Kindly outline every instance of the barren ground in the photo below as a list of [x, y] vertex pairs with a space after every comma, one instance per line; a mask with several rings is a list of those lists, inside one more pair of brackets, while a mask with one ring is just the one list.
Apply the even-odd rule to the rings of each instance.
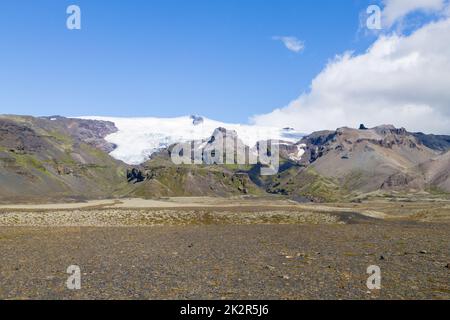
[[[0, 298], [7, 299], [282, 299], [450, 299], [450, 204], [446, 202], [431, 202], [409, 203], [377, 202], [357, 204], [315, 205], [296, 204], [288, 201], [275, 202], [267, 200], [254, 201], [197, 198], [193, 199], [164, 199], [156, 201], [129, 199], [65, 205], [0, 207]], [[81, 269], [82, 289], [73, 291], [66, 288], [67, 270], [68, 265], [78, 265]], [[371, 265], [380, 266], [382, 275], [381, 290], [367, 290], [367, 267]]]

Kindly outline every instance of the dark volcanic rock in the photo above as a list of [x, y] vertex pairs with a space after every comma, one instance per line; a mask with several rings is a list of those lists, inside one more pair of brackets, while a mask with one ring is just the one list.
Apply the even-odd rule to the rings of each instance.
[[368, 130], [368, 128], [364, 126], [366, 125], [362, 124], [361, 124], [359, 128], [359, 130]]
[[145, 175], [141, 170], [134, 168], [127, 170], [127, 178], [128, 182], [137, 183], [144, 181], [146, 179]]
[[450, 150], [450, 136], [446, 135], [438, 135], [419, 133], [413, 133], [414, 136], [424, 145], [432, 149], [440, 151], [445, 151]]

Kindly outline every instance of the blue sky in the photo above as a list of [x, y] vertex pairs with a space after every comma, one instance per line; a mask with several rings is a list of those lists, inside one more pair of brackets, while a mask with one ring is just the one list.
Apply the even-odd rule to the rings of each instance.
[[[286, 105], [309, 88], [311, 81], [335, 55], [350, 50], [360, 53], [365, 51], [376, 38], [359, 31], [360, 16], [370, 4], [378, 1], [352, 0], [182, 0], [131, 0], [127, 1], [85, 0], [2, 0], [0, 6], [0, 113], [79, 116], [86, 115], [170, 117], [197, 113], [221, 121], [246, 123], [252, 115], [266, 113]], [[80, 5], [82, 13], [82, 30], [67, 30], [66, 25], [66, 7], [72, 4]], [[305, 42], [304, 52], [296, 53], [288, 50], [275, 36], [293, 36]]]

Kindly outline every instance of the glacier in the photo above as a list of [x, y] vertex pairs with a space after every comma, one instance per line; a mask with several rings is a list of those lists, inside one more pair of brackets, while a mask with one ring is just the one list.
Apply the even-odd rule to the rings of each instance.
[[130, 165], [138, 165], [144, 163], [154, 153], [175, 143], [184, 142], [194, 140], [208, 139], [216, 128], [222, 127], [228, 130], [235, 130], [242, 141], [247, 145], [251, 147], [255, 146], [258, 141], [273, 139], [289, 142], [297, 142], [302, 138], [303, 134], [291, 128], [281, 128], [250, 125], [224, 123], [199, 116], [187, 116], [172, 118], [140, 117], [132, 118], [111, 117], [95, 116], [86, 116], [82, 117], [76, 117], [81, 119], [109, 121], [114, 123], [118, 131], [105, 137], [105, 140], [118, 146], [109, 155]]

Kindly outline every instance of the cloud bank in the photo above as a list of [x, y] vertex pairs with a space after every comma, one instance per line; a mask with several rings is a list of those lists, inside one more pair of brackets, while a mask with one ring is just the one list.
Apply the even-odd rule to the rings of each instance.
[[[449, 18], [423, 26], [407, 37], [394, 34], [381, 36], [364, 54], [356, 55], [348, 52], [333, 59], [317, 77], [313, 80], [309, 90], [285, 107], [269, 113], [252, 117], [251, 122], [258, 125], [289, 126], [306, 133], [324, 129], [333, 129], [344, 126], [356, 127], [363, 122], [367, 127], [383, 124], [390, 124], [410, 130], [446, 134], [450, 133], [450, 20]], [[397, 7], [389, 7], [390, 3], [403, 1], [386, 1], [386, 9], [392, 20], [405, 12]], [[426, 1], [410, 0], [417, 5]], [[428, 0], [425, 2], [436, 3], [440, 1]]]
[[389, 28], [393, 25], [398, 21], [403, 19], [404, 17], [413, 12], [420, 11], [428, 13], [435, 13], [442, 12], [448, 0], [384, 0], [383, 3], [384, 4], [383, 17], [384, 25]]

